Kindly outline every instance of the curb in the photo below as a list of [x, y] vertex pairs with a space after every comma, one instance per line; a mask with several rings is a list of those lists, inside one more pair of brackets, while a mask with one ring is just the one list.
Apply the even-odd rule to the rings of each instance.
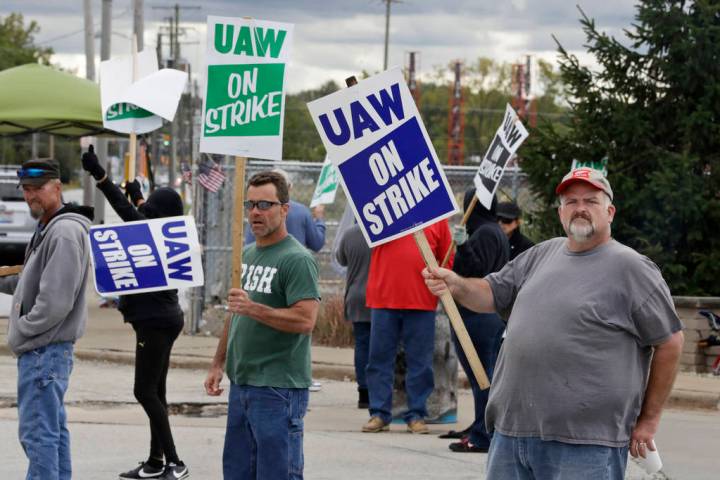
[[[689, 409], [695, 409], [713, 411], [720, 411], [720, 395], [708, 392], [685, 390], [673, 390], [665, 404], [665, 408]], [[74, 353], [77, 360], [103, 362], [126, 365], [134, 365], [135, 359], [134, 353], [115, 351], [77, 350]], [[312, 378], [341, 381], [352, 381], [355, 377], [354, 367], [347, 365], [342, 365], [312, 362]], [[208, 368], [211, 359], [207, 357], [178, 356], [171, 358], [170, 364], [172, 368], [204, 370]], [[470, 389], [469, 381], [461, 371], [458, 380], [458, 387], [464, 389]], [[12, 352], [6, 344], [0, 344], [0, 355], [12, 356]]]

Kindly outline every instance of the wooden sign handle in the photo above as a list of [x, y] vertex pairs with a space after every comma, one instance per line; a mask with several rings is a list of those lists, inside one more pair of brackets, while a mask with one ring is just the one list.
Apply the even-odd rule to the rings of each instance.
[[6, 266], [0, 267], [0, 277], [3, 277], [17, 274], [21, 272], [23, 268], [23, 265], [16, 265], [14, 266]]
[[244, 236], [244, 191], [246, 162], [247, 158], [235, 156], [235, 174], [234, 183], [235, 189], [233, 214], [232, 237], [232, 273], [231, 288], [240, 288], [241, 282], [242, 257]]
[[[452, 296], [448, 291], [440, 297], [441, 301], [457, 337], [474, 375], [481, 389], [486, 389], [490, 387], [490, 382], [474, 347]], [[439, 266], [423, 230], [412, 233], [425, 262], [426, 266], [436, 268]]]
[[[126, 182], [132, 182], [136, 176], [137, 141], [135, 129], [130, 133], [129, 142], [129, 153], [128, 166], [126, 170], [127, 173]], [[131, 52], [132, 60], [132, 81], [135, 82], [138, 76], [138, 65], [137, 39], [135, 33], [132, 36]]]
[[[478, 196], [474, 195], [466, 211], [460, 224], [461, 226], [465, 226], [471, 214], [475, 207], [478, 202]], [[455, 240], [453, 239], [445, 255], [441, 264], [441, 267], [445, 268], [447, 265], [451, 254], [455, 247], [456, 247]]]

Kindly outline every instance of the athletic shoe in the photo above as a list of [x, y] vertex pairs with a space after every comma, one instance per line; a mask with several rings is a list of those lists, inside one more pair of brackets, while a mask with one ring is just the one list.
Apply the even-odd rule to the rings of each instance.
[[317, 392], [321, 390], [322, 386], [323, 385], [319, 382], [313, 379], [309, 388], [309, 391], [312, 392]]
[[178, 480], [185, 479], [189, 477], [189, 471], [183, 462], [177, 464], [170, 462], [165, 468], [165, 472], [161, 479], [164, 480]]
[[139, 466], [132, 470], [119, 474], [119, 479], [123, 480], [130, 479], [144, 479], [161, 478], [165, 470], [164, 467], [157, 468], [150, 465], [144, 462], [140, 462]]

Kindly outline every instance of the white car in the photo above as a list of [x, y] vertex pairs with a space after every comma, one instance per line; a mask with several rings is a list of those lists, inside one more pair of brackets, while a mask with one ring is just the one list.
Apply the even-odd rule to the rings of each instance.
[[23, 263], [25, 248], [31, 239], [38, 223], [31, 217], [28, 205], [24, 201], [22, 190], [18, 188], [18, 180], [15, 169], [7, 168], [0, 171], [0, 265], [14, 265]]

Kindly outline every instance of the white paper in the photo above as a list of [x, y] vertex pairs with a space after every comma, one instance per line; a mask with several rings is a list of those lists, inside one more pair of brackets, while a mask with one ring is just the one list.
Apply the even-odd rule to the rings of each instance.
[[[154, 50], [144, 50], [137, 54], [137, 80], [133, 82], [132, 78], [133, 60], [131, 56], [124, 56], [101, 62], [100, 71], [101, 102], [104, 126], [109, 129], [123, 133], [146, 133], [162, 126], [162, 118], [172, 121], [176, 112], [179, 101], [187, 82], [187, 73], [178, 70], [166, 69], [158, 71], [156, 54]], [[109, 110], [118, 108], [119, 104], [131, 104], [154, 114], [143, 118], [108, 119]]]

